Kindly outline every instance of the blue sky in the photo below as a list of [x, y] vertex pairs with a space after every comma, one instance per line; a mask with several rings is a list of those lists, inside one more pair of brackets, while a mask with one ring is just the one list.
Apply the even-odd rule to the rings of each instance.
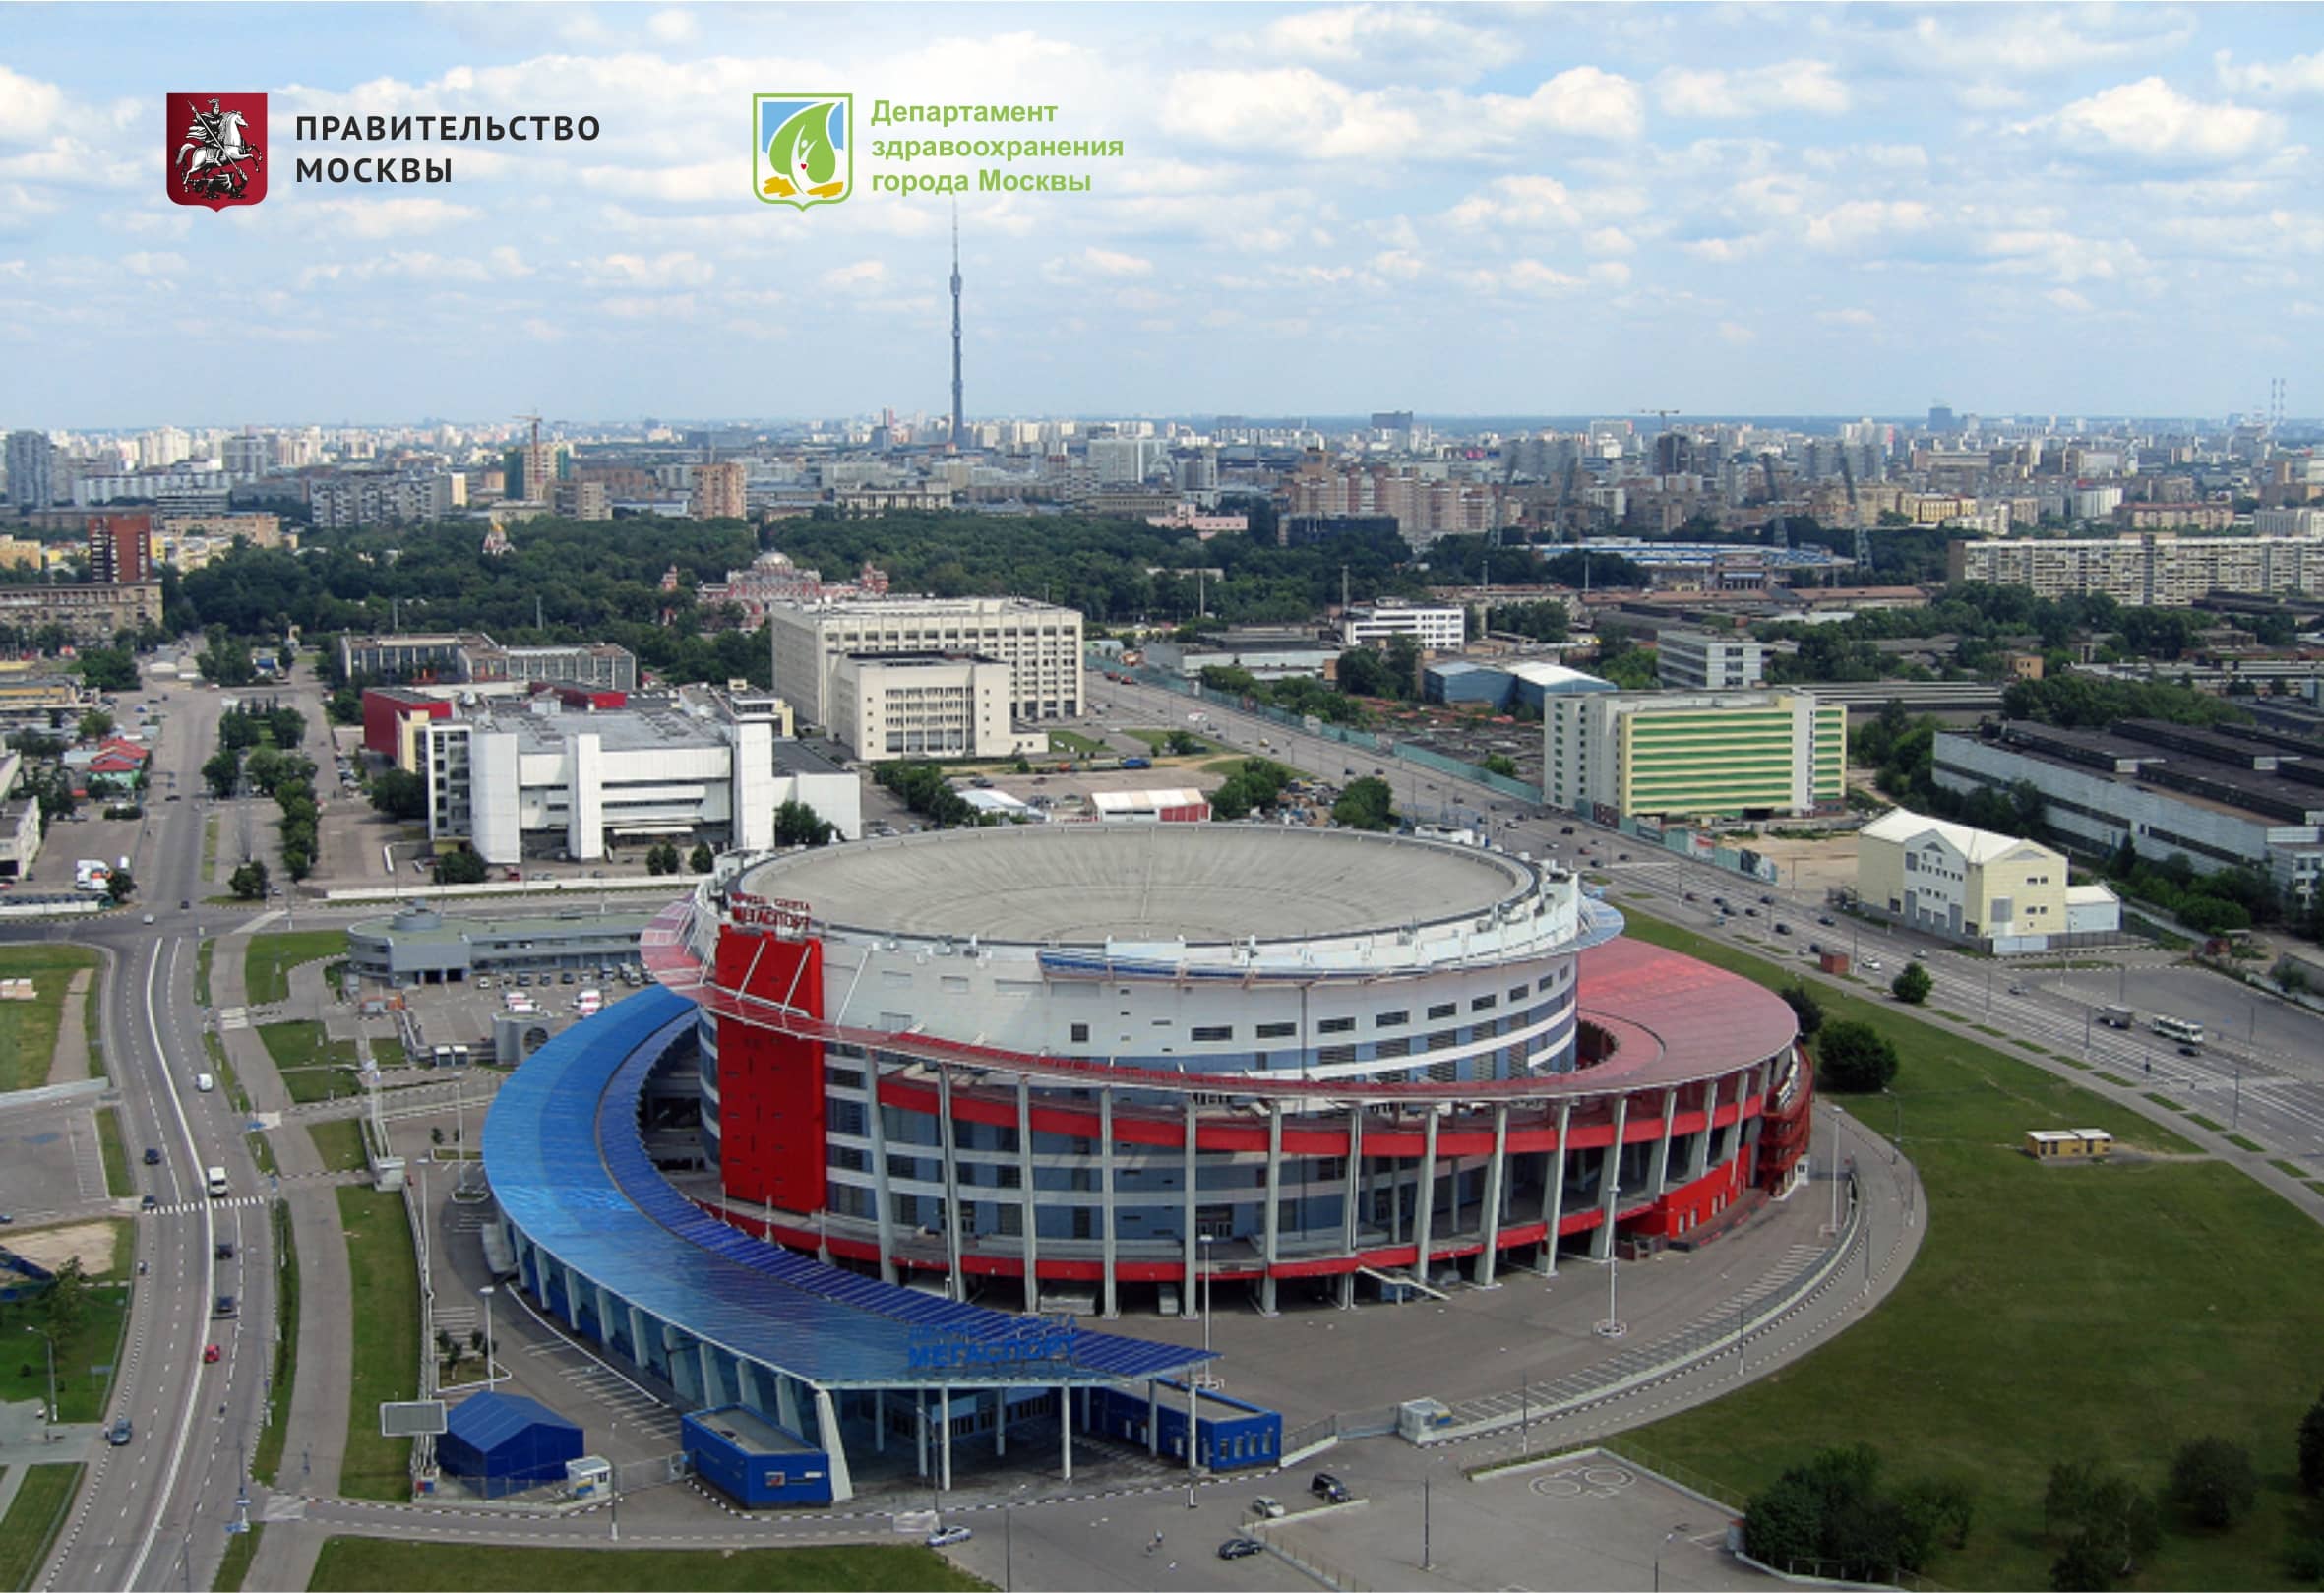
[[[1937, 399], [1975, 412], [2213, 414], [2259, 406], [2279, 374], [2293, 414], [2324, 414], [2316, 355], [2324, 337], [2324, 11], [2312, 6], [608, 6], [9, 7], [0, 79], [0, 426], [83, 427], [495, 417], [527, 409], [578, 420], [944, 410], [948, 381], [946, 203], [871, 191], [875, 170], [974, 171], [977, 160], [883, 166], [858, 126], [854, 198], [803, 214], [753, 199], [747, 111], [753, 92], [853, 92], [861, 122], [875, 100], [1057, 103], [1056, 136], [1124, 140], [1084, 195], [970, 195], [962, 205], [970, 414], [1615, 412], [1915, 413]], [[290, 181], [299, 111], [595, 114], [595, 144], [454, 147], [451, 187], [338, 188]], [[216, 215], [162, 197], [165, 92], [267, 90], [276, 158], [265, 204]]]

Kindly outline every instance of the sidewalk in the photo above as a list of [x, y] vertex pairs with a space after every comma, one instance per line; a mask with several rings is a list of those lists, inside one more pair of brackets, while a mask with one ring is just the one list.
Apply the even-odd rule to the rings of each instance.
[[[336, 1493], [352, 1395], [352, 1329], [342, 1304], [352, 1298], [352, 1283], [336, 1192], [339, 1180], [329, 1178], [306, 1131], [288, 1124], [270, 1132], [299, 1264], [301, 1304], [291, 1395], [283, 1419], [293, 1439], [285, 1443], [280, 1479], [285, 1491]], [[282, 1521], [265, 1534], [245, 1584], [251, 1587], [300, 1589], [308, 1585], [325, 1534], [301, 1524]], [[220, 1037], [257, 1113], [286, 1113], [292, 1102], [254, 1029], [226, 1030]], [[245, 959], [249, 935], [219, 936], [212, 969], [212, 997], [219, 1009], [248, 1005]]]
[[52, 1085], [84, 1081], [91, 1078], [89, 1037], [86, 1024], [87, 995], [97, 970], [82, 969], [74, 973], [65, 995], [47, 1082]]

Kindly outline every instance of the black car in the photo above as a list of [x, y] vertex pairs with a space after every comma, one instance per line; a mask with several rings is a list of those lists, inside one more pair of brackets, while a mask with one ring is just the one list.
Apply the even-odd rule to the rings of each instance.
[[147, 1147], [144, 1151], [143, 1155], [144, 1165], [154, 1166], [160, 1165], [163, 1159], [161, 1151], [154, 1147]]
[[1257, 1540], [1247, 1537], [1236, 1537], [1221, 1543], [1217, 1551], [1218, 1559], [1232, 1561], [1255, 1556], [1264, 1553], [1264, 1545]]
[[1575, 827], [1571, 825], [1566, 825], [1561, 827], [1560, 833], [1564, 835], [1571, 835], [1575, 833]]
[[106, 1430], [107, 1442], [114, 1446], [124, 1446], [132, 1441], [134, 1430], [130, 1417], [123, 1416], [116, 1419]]
[[236, 1258], [237, 1251], [235, 1242], [231, 1240], [221, 1240], [214, 1246], [214, 1258], [221, 1261], [230, 1261]]
[[1817, 920], [1818, 924], [1827, 927], [1834, 927], [1836, 921], [1831, 915], [1822, 915]]
[[1789, 935], [1791, 931], [1788, 924], [1780, 923], [1773, 924], [1774, 933], [1781, 935]]
[[158, 1201], [154, 1195], [148, 1193], [141, 1199], [141, 1209], [150, 1211], [157, 1209]]
[[1330, 1473], [1317, 1473], [1312, 1479], [1310, 1492], [1333, 1503], [1349, 1502], [1353, 1496], [1344, 1483]]
[[1762, 894], [1759, 899], [1762, 905], [1772, 905], [1774, 900], [1772, 894]]
[[214, 1307], [214, 1317], [232, 1317], [238, 1316], [238, 1301], [233, 1294], [221, 1294], [216, 1297]]

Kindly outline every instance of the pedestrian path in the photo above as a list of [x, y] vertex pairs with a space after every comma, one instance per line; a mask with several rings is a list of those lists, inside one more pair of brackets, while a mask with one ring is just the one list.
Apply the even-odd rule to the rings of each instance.
[[84, 968], [76, 971], [71, 978], [62, 1008], [47, 1079], [49, 1085], [78, 1083], [91, 1077], [90, 1036], [86, 1027], [87, 994], [96, 970]]

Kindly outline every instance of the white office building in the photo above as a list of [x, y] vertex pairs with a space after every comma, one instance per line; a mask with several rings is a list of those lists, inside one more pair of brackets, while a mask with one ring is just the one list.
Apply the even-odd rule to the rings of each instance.
[[1439, 652], [1458, 651], [1465, 643], [1465, 611], [1460, 605], [1425, 605], [1385, 601], [1376, 604], [1350, 607], [1342, 617], [1342, 636], [1345, 646], [1381, 645], [1395, 636], [1413, 636], [1425, 651]]
[[671, 841], [687, 847], [700, 839], [723, 850], [764, 850], [774, 845], [774, 812], [785, 800], [803, 801], [851, 840], [861, 835], [860, 779], [796, 742], [780, 739], [774, 714], [730, 707], [715, 711], [673, 702], [594, 711], [568, 710], [545, 695], [523, 705], [486, 701], [461, 717], [430, 721], [425, 727], [430, 834], [433, 839], [462, 839], [489, 864], [516, 865], [528, 856], [600, 859], [612, 848]]
[[971, 655], [852, 653], [842, 656], [832, 673], [828, 733], [864, 762], [918, 758], [1005, 757], [1046, 750], [1046, 733], [1015, 734], [1009, 703], [1012, 672], [1007, 664]]
[[1007, 665], [1012, 671], [1008, 697], [1009, 716], [1025, 722], [1076, 717], [1082, 706], [1082, 617], [1077, 611], [1021, 598], [894, 596], [769, 607], [774, 690], [792, 705], [802, 723], [833, 727], [832, 686], [840, 661], [851, 654], [925, 654], [973, 655]]
[[1698, 631], [1665, 631], [1656, 636], [1656, 655], [1658, 683], [1667, 689], [1700, 691], [1749, 690], [1765, 686], [1764, 644], [1743, 634], [1729, 635]]

